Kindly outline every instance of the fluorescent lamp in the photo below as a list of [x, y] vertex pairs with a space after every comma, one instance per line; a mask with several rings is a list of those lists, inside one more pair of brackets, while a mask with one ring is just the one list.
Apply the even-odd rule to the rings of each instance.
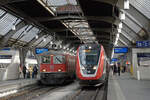
[[62, 45], [60, 45], [60, 48], [62, 48]]
[[120, 29], [124, 26], [122, 26], [122, 22], [119, 23], [119, 27]]
[[90, 49], [93, 47], [89, 46], [89, 50]]
[[125, 20], [125, 13], [123, 12], [121, 12], [120, 17], [121, 20]]
[[124, 0], [124, 9], [129, 9], [130, 8], [129, 5], [130, 5], [129, 0]]
[[38, 39], [38, 35], [36, 35], [35, 38]]
[[116, 37], [117, 38], [119, 38], [119, 32]]
[[118, 33], [121, 33], [121, 29], [118, 29]]
[[16, 30], [16, 26], [14, 25], [12, 25], [12, 30], [15, 31]]
[[46, 42], [46, 38], [43, 38], [43, 41]]

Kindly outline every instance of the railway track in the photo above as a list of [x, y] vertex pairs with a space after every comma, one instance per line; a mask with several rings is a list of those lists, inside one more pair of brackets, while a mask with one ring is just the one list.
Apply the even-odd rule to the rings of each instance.
[[59, 87], [53, 87], [41, 86], [35, 85], [37, 86], [32, 86], [26, 87], [22, 89], [20, 89], [17, 93], [10, 95], [9, 95], [5, 97], [0, 98], [0, 100], [30, 100], [39, 96], [41, 96], [41, 95], [46, 93]]
[[82, 87], [72, 95], [72, 96], [67, 99], [68, 100], [107, 100], [107, 82], [106, 84], [96, 87]]

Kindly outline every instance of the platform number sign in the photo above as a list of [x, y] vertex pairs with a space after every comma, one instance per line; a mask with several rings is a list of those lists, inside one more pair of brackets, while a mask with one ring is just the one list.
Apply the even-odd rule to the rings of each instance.
[[136, 47], [141, 48], [150, 48], [150, 41], [136, 41]]

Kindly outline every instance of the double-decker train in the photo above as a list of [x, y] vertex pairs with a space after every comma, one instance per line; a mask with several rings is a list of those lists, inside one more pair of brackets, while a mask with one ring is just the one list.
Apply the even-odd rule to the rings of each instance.
[[61, 52], [53, 51], [50, 51], [46, 52], [42, 54], [40, 54], [41, 63], [40, 66], [40, 76], [41, 80], [40, 80], [42, 84], [49, 85], [55, 85], [62, 84], [66, 82], [74, 80], [75, 78], [76, 56], [72, 56]]
[[79, 84], [82, 85], [96, 85], [104, 83], [107, 79], [108, 78], [109, 64], [107, 60], [107, 59], [103, 46], [98, 44], [84, 44], [80, 46], [79, 47], [77, 51], [77, 58], [76, 71], [76, 75], [79, 81]]

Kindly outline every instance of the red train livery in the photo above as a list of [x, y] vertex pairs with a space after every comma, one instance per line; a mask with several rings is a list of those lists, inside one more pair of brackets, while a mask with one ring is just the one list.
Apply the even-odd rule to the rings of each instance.
[[80, 46], [79, 47], [77, 51], [77, 59], [76, 70], [76, 74], [80, 84], [83, 85], [95, 85], [103, 83], [108, 79], [108, 72], [109, 66], [106, 55], [104, 49], [102, 45], [94, 44], [84, 44]]
[[73, 56], [59, 52], [55, 51], [48, 51], [48, 52], [41, 54], [40, 55], [41, 62], [40, 67], [40, 74], [41, 80], [40, 80], [42, 84], [54, 85], [57, 84], [62, 84], [66, 82], [74, 80], [75, 76], [75, 70], [76, 62], [76, 58], [77, 57]]

